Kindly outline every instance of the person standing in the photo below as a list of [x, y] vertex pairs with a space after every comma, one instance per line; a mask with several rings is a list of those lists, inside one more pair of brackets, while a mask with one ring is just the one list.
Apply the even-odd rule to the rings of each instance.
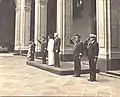
[[55, 33], [54, 36], [54, 57], [55, 63], [55, 67], [60, 67], [60, 60], [59, 56], [60, 48], [60, 38], [59, 38], [57, 33]]
[[99, 43], [98, 45], [96, 35], [92, 34], [90, 34], [90, 37], [88, 41], [87, 40], [87, 45], [88, 57], [89, 63], [90, 75], [90, 79], [87, 80], [89, 81], [96, 81], [96, 65], [98, 57], [99, 51]]
[[42, 41], [41, 41], [37, 39], [37, 40], [41, 45], [41, 50], [42, 60], [42, 64], [46, 64], [46, 59], [47, 47], [47, 42], [45, 37], [43, 35], [42, 37]]
[[75, 36], [70, 39], [70, 43], [73, 44], [74, 44], [73, 52], [74, 64], [74, 75], [72, 76], [76, 77], [79, 77], [81, 74], [81, 59], [83, 55], [83, 43], [80, 39], [81, 36], [77, 34], [75, 35], [77, 36]]
[[36, 45], [35, 44], [33, 40], [32, 40], [29, 45], [28, 54], [27, 55], [27, 59], [30, 61], [34, 61], [35, 48]]
[[50, 34], [48, 37], [48, 44], [47, 48], [48, 52], [48, 65], [51, 65], [49, 66], [54, 65], [54, 40]]

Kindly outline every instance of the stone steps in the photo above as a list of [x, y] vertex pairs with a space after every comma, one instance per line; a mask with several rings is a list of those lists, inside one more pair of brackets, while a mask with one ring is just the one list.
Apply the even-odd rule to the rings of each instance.
[[120, 78], [120, 70], [115, 70], [111, 71], [107, 71], [107, 74], [110, 74], [114, 76], [119, 76]]
[[0, 53], [0, 57], [13, 57], [14, 56], [13, 53]]
[[[63, 61], [60, 68], [57, 68], [53, 66], [49, 66], [45, 64], [41, 64], [40, 62], [31, 61], [27, 61], [26, 64], [40, 69], [53, 73], [59, 75], [63, 76], [64, 75], [73, 75], [74, 74], [73, 65], [73, 64], [68, 63], [64, 62]], [[82, 68], [80, 69], [82, 69], [81, 73], [84, 74], [88, 74], [89, 73], [89, 69], [88, 66], [85, 65], [84, 67], [82, 64]], [[96, 72], [99, 73], [99, 69], [96, 69]]]

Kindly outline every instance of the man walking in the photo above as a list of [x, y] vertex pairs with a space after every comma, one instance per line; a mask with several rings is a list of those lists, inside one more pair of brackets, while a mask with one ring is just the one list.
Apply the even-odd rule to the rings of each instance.
[[71, 44], [74, 44], [73, 52], [74, 64], [74, 75], [72, 76], [76, 77], [79, 77], [81, 74], [81, 59], [83, 55], [83, 43], [80, 39], [81, 36], [77, 34], [76, 35], [76, 36], [71, 38], [70, 41]]
[[60, 48], [60, 38], [59, 38], [57, 33], [55, 33], [54, 36], [54, 55], [55, 63], [55, 67], [60, 67], [60, 60], [59, 56]]
[[96, 65], [98, 57], [99, 49], [99, 44], [97, 42], [96, 35], [92, 34], [90, 34], [90, 37], [88, 41], [87, 42], [87, 47], [88, 55], [89, 65], [90, 73], [90, 77], [89, 81], [96, 81]]
[[37, 39], [37, 40], [41, 45], [41, 50], [42, 60], [42, 64], [46, 64], [46, 59], [47, 47], [47, 42], [45, 37], [43, 35], [42, 37], [42, 41], [41, 41]]

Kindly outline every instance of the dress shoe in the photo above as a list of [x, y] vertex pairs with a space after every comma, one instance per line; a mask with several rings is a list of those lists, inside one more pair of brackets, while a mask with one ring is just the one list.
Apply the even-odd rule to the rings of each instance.
[[97, 80], [93, 80], [89, 79], [87, 80], [91, 82], [95, 81]]
[[73, 75], [73, 77], [80, 77], [80, 75]]
[[57, 68], [61, 67], [57, 65], [54, 67], [59, 67]]

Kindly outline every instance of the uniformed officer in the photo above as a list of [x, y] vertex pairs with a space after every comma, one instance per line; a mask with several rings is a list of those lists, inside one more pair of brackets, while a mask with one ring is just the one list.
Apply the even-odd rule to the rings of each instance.
[[74, 64], [74, 75], [72, 76], [76, 77], [79, 77], [81, 74], [81, 59], [83, 55], [83, 43], [80, 39], [81, 36], [77, 34], [76, 35], [76, 36], [71, 38], [70, 41], [71, 44], [74, 44], [73, 52]]
[[87, 41], [87, 45], [88, 57], [89, 63], [90, 75], [90, 79], [87, 80], [91, 81], [96, 81], [96, 65], [98, 57], [99, 49], [99, 44], [97, 42], [96, 35], [92, 34], [90, 34], [90, 36], [88, 40]]

